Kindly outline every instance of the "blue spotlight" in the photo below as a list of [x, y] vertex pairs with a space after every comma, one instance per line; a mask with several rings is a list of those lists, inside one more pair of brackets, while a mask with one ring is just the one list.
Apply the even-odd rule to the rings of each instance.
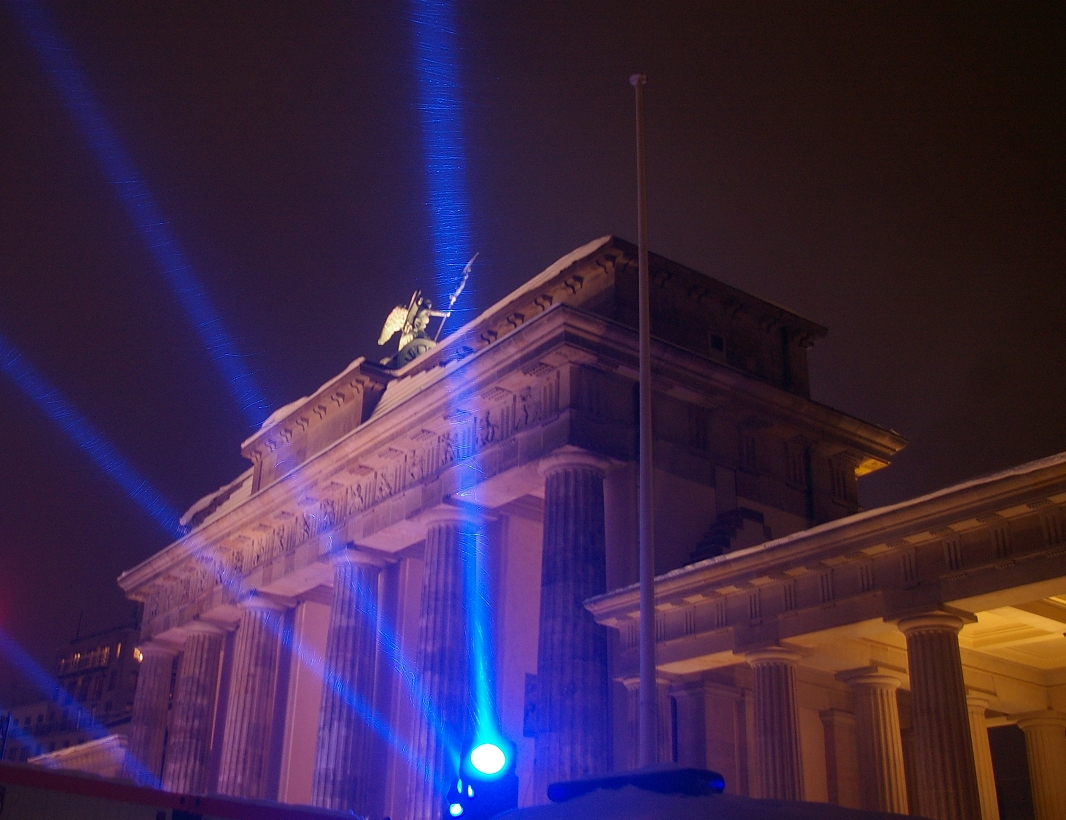
[[502, 772], [508, 761], [508, 757], [504, 751], [499, 745], [489, 742], [479, 743], [470, 753], [469, 758], [470, 764], [476, 771], [485, 776], [494, 776]]
[[178, 512], [133, 468], [126, 462], [115, 448], [85, 420], [77, 410], [25, 360], [19, 352], [0, 333], [0, 370], [106, 473], [170, 536], [176, 538], [182, 533]]
[[108, 122], [100, 105], [90, 90], [68, 47], [59, 34], [44, 7], [33, 0], [9, 0], [15, 16], [68, 110], [93, 152], [101, 170], [118, 197], [147, 250], [182, 307], [205, 349], [225, 380], [233, 397], [250, 425], [257, 426], [267, 416], [267, 403], [242, 359], [234, 342], [224, 329], [221, 318], [214, 308], [144, 182], [123, 150], [117, 134]]
[[[279, 624], [276, 635], [288, 651], [305, 667], [322, 673], [323, 685], [333, 691], [358, 715], [368, 729], [381, 738], [406, 759], [407, 763], [427, 779], [430, 775], [426, 762], [416, 759], [412, 745], [393, 730], [382, 715], [345, 680], [338, 676], [325, 674], [322, 669], [322, 658], [296, 644], [292, 631]], [[438, 730], [442, 731], [436, 711], [420, 693], [413, 666], [403, 658], [398, 639], [376, 607], [367, 606], [361, 609], [361, 616], [372, 620], [378, 625], [378, 639], [387, 660], [392, 664], [408, 687], [412, 701]], [[360, 601], [368, 602], [377, 596], [358, 580], [355, 590]], [[240, 585], [238, 581], [228, 587], [235, 595], [240, 593]], [[446, 782], [437, 786], [442, 793], [446, 787]], [[332, 538], [328, 541], [332, 548]]]
[[444, 819], [462, 817], [466, 820], [486, 820], [502, 812], [517, 806], [518, 790], [518, 779], [514, 768], [515, 758], [513, 745], [500, 737], [491, 741], [476, 740], [466, 746], [460, 760], [458, 776], [447, 794], [444, 805]]
[[438, 300], [455, 289], [457, 274], [471, 257], [469, 211], [465, 175], [465, 154], [463, 146], [461, 87], [458, 62], [458, 37], [454, 0], [412, 0], [411, 13], [415, 36], [416, 60], [430, 222], [435, 254], [434, 267]]

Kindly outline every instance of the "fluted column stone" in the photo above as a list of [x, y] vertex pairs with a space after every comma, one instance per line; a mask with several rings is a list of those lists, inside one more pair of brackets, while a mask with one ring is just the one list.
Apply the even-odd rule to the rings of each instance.
[[[616, 768], [623, 769], [637, 768], [639, 764], [639, 678], [627, 677], [620, 680], [626, 690], [626, 730], [628, 741], [625, 745], [627, 750], [627, 760], [615, 760]], [[656, 697], [659, 728], [656, 750], [656, 762], [662, 763], [671, 762], [673, 757], [674, 739], [672, 731], [671, 681], [664, 678], [656, 678]]]
[[1052, 710], [1019, 715], [1017, 724], [1023, 731], [1025, 735], [1035, 820], [1061, 820], [1066, 817], [1066, 713]]
[[753, 727], [755, 754], [761, 797], [785, 800], [804, 800], [804, 790], [795, 677], [795, 666], [799, 659], [797, 654], [780, 647], [770, 647], [745, 654], [745, 658], [752, 667], [754, 682], [753, 692], [754, 712]]
[[138, 645], [142, 658], [140, 663], [129, 732], [124, 774], [139, 783], [154, 786], [159, 784], [163, 758], [173, 665], [177, 652], [175, 648], [155, 642], [148, 642]]
[[987, 699], [979, 696], [969, 695], [967, 699], [969, 721], [981, 807], [981, 820], [1000, 820], [1000, 816], [986, 718], [986, 713], [989, 703]]
[[284, 606], [255, 594], [242, 601], [242, 610], [235, 641], [234, 656], [218, 779], [218, 792], [231, 796], [249, 798], [267, 798], [273, 796], [265, 794], [268, 777], [267, 769], [273, 724], [274, 701]]
[[220, 659], [224, 636], [223, 629], [196, 620], [190, 626], [180, 661], [175, 691], [171, 727], [167, 743], [163, 788], [172, 791], [191, 794], [202, 794], [209, 790], [207, 778]]
[[437, 820], [441, 815], [444, 794], [456, 772], [460, 744], [466, 739], [472, 726], [472, 711], [470, 693], [470, 643], [465, 585], [466, 571], [476, 559], [479, 538], [484, 538], [479, 521], [456, 509], [441, 509], [428, 519], [421, 596], [417, 667], [420, 671], [422, 711], [416, 733], [410, 816], [412, 820]]
[[377, 646], [378, 582], [381, 566], [380, 559], [351, 548], [344, 548], [331, 558], [334, 564], [334, 582], [323, 677], [323, 691], [319, 717], [311, 800], [314, 805], [335, 810], [366, 813], [370, 727], [365, 717], [372, 705]]
[[[657, 750], [657, 762], [664, 763], [673, 761], [674, 741], [672, 721], [672, 700], [670, 692], [671, 680], [663, 678], [656, 678], [656, 694], [658, 731]], [[639, 679], [638, 681], [638, 714], [639, 712]], [[639, 725], [638, 727], [638, 742], [639, 740]]]
[[625, 758], [621, 760], [615, 759], [616, 767], [620, 769], [634, 769], [639, 767], [639, 678], [633, 677], [626, 677], [620, 681], [625, 688], [626, 724], [626, 741], [623, 746]]
[[901, 733], [896, 692], [901, 682], [898, 677], [875, 670], [858, 670], [838, 676], [850, 685], [854, 701], [860, 796], [860, 808], [867, 810], [903, 814], [908, 814], [908, 800]]
[[606, 592], [606, 558], [603, 484], [607, 462], [589, 453], [574, 450], [555, 453], [540, 463], [545, 480], [545, 496], [537, 671], [537, 730], [535, 739], [534, 790], [541, 797], [551, 782], [587, 777], [605, 772], [609, 764], [608, 638], [606, 628], [598, 624], [584, 606], [585, 599]]
[[915, 758], [918, 791], [916, 804], [913, 808], [919, 815], [938, 820], [972, 820], [981, 816], [981, 809], [958, 639], [958, 633], [965, 622], [956, 615], [940, 612], [903, 619], [897, 625], [906, 637], [911, 687]]
[[858, 770], [856, 765], [857, 755], [856, 717], [854, 713], [831, 707], [825, 710], [820, 710], [819, 715], [822, 724], [825, 749], [826, 785], [828, 803], [851, 808], [858, 808], [860, 804], [860, 791]]

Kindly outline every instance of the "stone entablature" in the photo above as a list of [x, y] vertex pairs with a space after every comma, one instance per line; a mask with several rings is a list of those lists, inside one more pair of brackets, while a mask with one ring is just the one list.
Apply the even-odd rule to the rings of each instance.
[[[945, 608], [967, 613], [1005, 606], [1040, 607], [1039, 599], [1061, 594], [1066, 587], [1066, 453], [889, 507], [835, 521], [791, 536], [679, 569], [656, 579], [658, 662], [661, 669], [679, 674], [738, 663], [740, 653], [812, 633], [867, 622], [875, 624]], [[622, 638], [621, 669], [636, 668], [637, 589], [627, 588], [586, 602], [599, 622], [619, 630]], [[1054, 620], [1066, 620], [1066, 607], [1045, 601], [1041, 614]]]
[[[239, 590], [314, 561], [351, 518], [367, 518], [350, 532], [361, 539], [402, 520], [447, 494], [523, 463], [555, 445], [574, 443], [622, 460], [633, 459], [631, 436], [617, 434], [635, 423], [627, 393], [637, 373], [633, 331], [602, 316], [625, 318], [635, 267], [635, 247], [609, 236], [576, 250], [406, 367], [391, 372], [359, 358], [313, 394], [278, 410], [241, 448], [254, 465], [251, 472], [196, 505], [186, 517], [191, 534], [122, 578], [122, 587], [146, 605], [145, 634], [155, 634], [232, 601]], [[657, 437], [665, 439], [662, 459], [669, 469], [696, 469], [697, 480], [714, 483], [715, 463], [737, 470], [736, 492], [820, 521], [857, 510], [855, 476], [883, 466], [902, 445], [900, 437], [783, 392], [779, 387], [727, 363], [726, 352], [700, 348], [656, 342]], [[732, 333], [749, 321], [763, 332], [784, 327], [801, 350], [825, 331], [816, 324], [669, 261], [654, 256], [657, 299], [707, 313], [703, 320]], [[816, 453], [811, 488], [803, 475], [784, 475], [771, 486], [776, 461], [807, 458]], [[524, 436], [566, 410], [568, 431]], [[797, 354], [789, 368], [805, 373], [805, 358]], [[669, 338], [677, 332], [673, 321], [655, 332]], [[413, 490], [426, 484], [427, 498], [413, 498]], [[756, 438], [767, 438], [768, 446], [757, 447]], [[692, 447], [705, 450], [692, 459]]]
[[[809, 396], [806, 350], [827, 333], [825, 328], [785, 309], [660, 256], [649, 253], [649, 270], [652, 283], [651, 330], [653, 337], [752, 375], [798, 395]], [[446, 343], [394, 373], [407, 373], [467, 355], [490, 344], [557, 303], [579, 308], [635, 329], [637, 319], [637, 246], [609, 235], [572, 252], [449, 337]]]
[[[289, 474], [207, 521], [200, 528], [119, 579], [128, 596], [144, 602], [143, 636], [156, 636], [215, 609], [228, 620], [235, 616], [231, 605], [243, 591], [263, 587], [314, 563], [334, 545], [351, 540], [390, 553], [421, 540], [421, 527], [413, 519], [451, 494], [459, 496], [505, 472], [530, 464], [558, 447], [571, 443], [619, 460], [633, 459], [631, 436], [618, 435], [620, 427], [633, 427], [632, 408], [623, 400], [636, 373], [635, 339], [627, 328], [560, 304], [478, 353], [408, 377], [418, 388], [394, 402], [389, 391], [403, 392], [404, 379], [393, 380], [370, 419]], [[765, 418], [764, 429], [804, 436], [832, 455], [852, 452], [857, 462], [885, 463], [899, 446], [898, 437], [671, 346], [657, 343], [657, 386], [664, 407], [678, 400], [713, 412]], [[796, 419], [795, 403], [804, 403], [807, 416]]]
[[314, 394], [280, 409], [264, 422], [260, 430], [241, 445], [241, 453], [253, 463], [252, 493], [300, 466], [308, 459], [366, 421], [384, 390], [389, 377], [378, 368], [365, 367], [365, 359], [361, 358], [351, 363], [345, 371], [322, 386]]
[[[242, 446], [242, 453], [254, 463], [252, 493], [296, 467], [368, 418], [388, 383], [463, 358], [490, 345], [558, 303], [578, 307], [632, 327], [635, 323], [636, 247], [614, 237], [605, 237], [573, 252], [446, 339], [439, 346], [405, 366], [391, 371], [360, 358], [312, 395], [277, 410]], [[663, 258], [651, 254], [650, 262], [655, 294], [653, 301], [654, 336], [800, 395], [809, 395], [805, 349], [827, 333], [825, 328], [770, 303]]]

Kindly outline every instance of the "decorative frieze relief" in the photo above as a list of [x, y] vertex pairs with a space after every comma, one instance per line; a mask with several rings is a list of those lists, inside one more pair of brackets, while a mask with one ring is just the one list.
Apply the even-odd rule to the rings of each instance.
[[440, 430], [420, 429], [404, 442], [393, 441], [381, 451], [365, 458], [326, 485], [314, 488], [314, 498], [302, 497], [299, 510], [274, 513], [268, 523], [257, 523], [226, 539], [225, 545], [208, 545], [179, 568], [171, 571], [145, 596], [144, 624], [153, 632], [152, 622], [221, 588], [237, 593], [240, 582], [247, 574], [293, 552], [304, 543], [339, 526], [350, 517], [357, 516], [407, 490], [439, 475], [445, 470], [470, 459], [485, 450], [551, 418], [559, 412], [560, 374], [556, 367], [539, 361], [526, 369], [539, 380], [514, 392], [497, 386], [441, 417]]
[[409, 440], [409, 447], [399, 451], [395, 446], [362, 462], [350, 471], [353, 477], [347, 488], [344, 509], [344, 517], [357, 515], [413, 486], [434, 478], [449, 467], [473, 458], [484, 449], [513, 437], [524, 430], [550, 418], [559, 412], [559, 374], [555, 368], [538, 362], [537, 368], [547, 368], [551, 375], [515, 393], [495, 387], [477, 403], [476, 409], [457, 408], [444, 418], [448, 427], [435, 433], [423, 429]]

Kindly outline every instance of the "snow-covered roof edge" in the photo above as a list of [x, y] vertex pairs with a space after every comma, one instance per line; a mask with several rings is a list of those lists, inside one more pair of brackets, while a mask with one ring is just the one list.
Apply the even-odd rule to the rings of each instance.
[[[1066, 451], [1025, 463], [1008, 469], [970, 479], [923, 495], [828, 522], [750, 547], [705, 559], [670, 571], [655, 577], [656, 583], [682, 577], [714, 565], [728, 563], [743, 557], [781, 550], [791, 545], [911, 508], [920, 506], [948, 496], [1056, 467], [1066, 468]], [[640, 584], [633, 584], [587, 599], [591, 601], [601, 601], [620, 594], [637, 590]]]
[[188, 526], [197, 514], [207, 509], [218, 499], [229, 500], [240, 486], [251, 479], [253, 468], [248, 468], [232, 481], [216, 490], [202, 497], [191, 506], [187, 510], [179, 520], [179, 524], [184, 527]]

